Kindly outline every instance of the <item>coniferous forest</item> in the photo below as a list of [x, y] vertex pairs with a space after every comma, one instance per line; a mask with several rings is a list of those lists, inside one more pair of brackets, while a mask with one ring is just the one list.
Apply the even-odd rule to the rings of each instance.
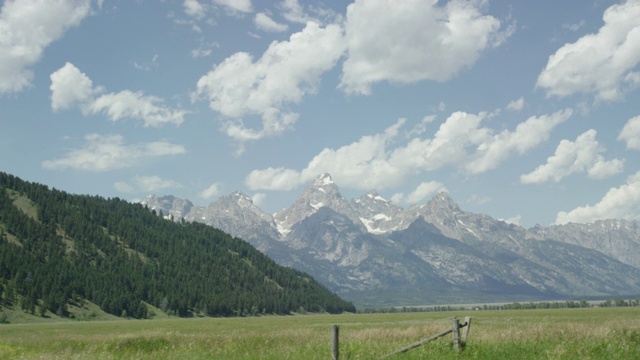
[[200, 314], [210, 316], [240, 316], [264, 314], [285, 314], [301, 311], [338, 313], [355, 311], [353, 304], [346, 302], [304, 273], [280, 266], [244, 241], [202, 224], [166, 220], [139, 204], [133, 204], [117, 198], [107, 199], [98, 196], [74, 195], [39, 184], [24, 181], [12, 175], [0, 172], [0, 299], [3, 305], [17, 307], [34, 314], [43, 314], [46, 310], [65, 316], [68, 305], [88, 300], [98, 305], [107, 313], [136, 318], [149, 317], [148, 303], [168, 313], [184, 317]]

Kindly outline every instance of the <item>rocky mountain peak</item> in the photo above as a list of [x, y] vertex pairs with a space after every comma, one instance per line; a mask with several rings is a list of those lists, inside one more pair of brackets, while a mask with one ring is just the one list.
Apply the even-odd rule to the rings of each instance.
[[450, 197], [448, 193], [443, 191], [444, 192], [440, 192], [429, 201], [424, 207], [429, 209], [433, 212], [449, 212], [454, 213], [461, 212], [459, 205]]
[[375, 234], [381, 234], [405, 228], [410, 224], [413, 219], [407, 217], [404, 209], [386, 200], [375, 191], [370, 192], [356, 199], [352, 199], [352, 204], [355, 211], [358, 215], [361, 222], [365, 225], [368, 232]]
[[229, 200], [234, 202], [240, 206], [240, 207], [247, 208], [251, 208], [256, 207], [251, 197], [245, 193], [238, 191], [233, 191], [229, 196]]
[[321, 187], [327, 185], [335, 184], [330, 174], [328, 173], [324, 173], [319, 175], [314, 179], [313, 186], [317, 187]]
[[206, 211], [210, 216], [214, 214], [235, 214], [239, 217], [245, 219], [252, 217], [259, 218], [266, 222], [272, 222], [273, 218], [271, 214], [266, 213], [255, 205], [251, 197], [245, 193], [239, 191], [235, 191], [225, 196], [222, 196], [212, 203], [209, 206]]
[[168, 217], [173, 216], [176, 220], [184, 217], [193, 209], [194, 205], [189, 200], [181, 199], [171, 195], [168, 195], [159, 197], [153, 194], [144, 198], [140, 203], [148, 207], [149, 208], [158, 212], [162, 211], [163, 216]]
[[359, 224], [360, 220], [353, 210], [351, 203], [344, 198], [341, 194], [338, 187], [328, 173], [323, 173], [316, 177], [304, 190], [298, 199], [289, 207], [275, 214], [275, 219], [281, 232], [287, 233], [291, 226], [313, 214], [323, 207], [327, 207], [345, 215], [352, 219], [355, 223]]
[[325, 198], [336, 197], [341, 198], [342, 196], [339, 191], [339, 188], [333, 180], [330, 174], [324, 173], [315, 178], [310, 184], [306, 187], [301, 196], [305, 197], [314, 198]]

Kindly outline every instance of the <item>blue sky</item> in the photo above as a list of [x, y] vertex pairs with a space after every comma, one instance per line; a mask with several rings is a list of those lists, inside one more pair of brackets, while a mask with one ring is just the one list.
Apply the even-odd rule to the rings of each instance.
[[73, 193], [138, 200], [150, 194], [179, 196], [203, 206], [235, 190], [246, 191], [263, 210], [272, 213], [291, 204], [310, 180], [328, 171], [348, 199], [372, 190], [404, 207], [422, 204], [444, 189], [465, 209], [526, 226], [615, 218], [640, 219], [640, 1], [400, 1], [384, 0], [307, 2], [303, 1], [199, 0], [173, 1], [5, 0], [0, 10], [0, 170]]

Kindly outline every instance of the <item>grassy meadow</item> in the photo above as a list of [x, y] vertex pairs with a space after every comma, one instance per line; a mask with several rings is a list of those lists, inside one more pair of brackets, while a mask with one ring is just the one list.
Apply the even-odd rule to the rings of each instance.
[[148, 320], [69, 321], [0, 325], [0, 359], [301, 359], [331, 359], [331, 324], [340, 325], [340, 359], [375, 359], [393, 351], [447, 329], [455, 315], [461, 320], [466, 316], [473, 316], [468, 340], [461, 353], [455, 354], [452, 345], [452, 336], [448, 335], [406, 353], [395, 355], [393, 359], [640, 359], [640, 307], [600, 308], [412, 313], [274, 316], [239, 318], [167, 318]]

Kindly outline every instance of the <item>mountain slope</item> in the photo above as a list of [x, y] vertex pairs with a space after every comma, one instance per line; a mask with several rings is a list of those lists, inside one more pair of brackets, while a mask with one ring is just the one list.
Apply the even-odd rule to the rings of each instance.
[[285, 314], [303, 308], [309, 311], [326, 311], [331, 312], [354, 311], [353, 305], [341, 299], [304, 273], [278, 265], [246, 242], [204, 224], [166, 221], [144, 207], [117, 199], [73, 195], [37, 184], [30, 183], [0, 172], [0, 281], [3, 291], [3, 305], [18, 306], [31, 313], [45, 309], [64, 314], [67, 304], [86, 299], [98, 304], [107, 313], [142, 318], [147, 316], [147, 303], [180, 316], [189, 316], [193, 313], [218, 316], [270, 313]]

